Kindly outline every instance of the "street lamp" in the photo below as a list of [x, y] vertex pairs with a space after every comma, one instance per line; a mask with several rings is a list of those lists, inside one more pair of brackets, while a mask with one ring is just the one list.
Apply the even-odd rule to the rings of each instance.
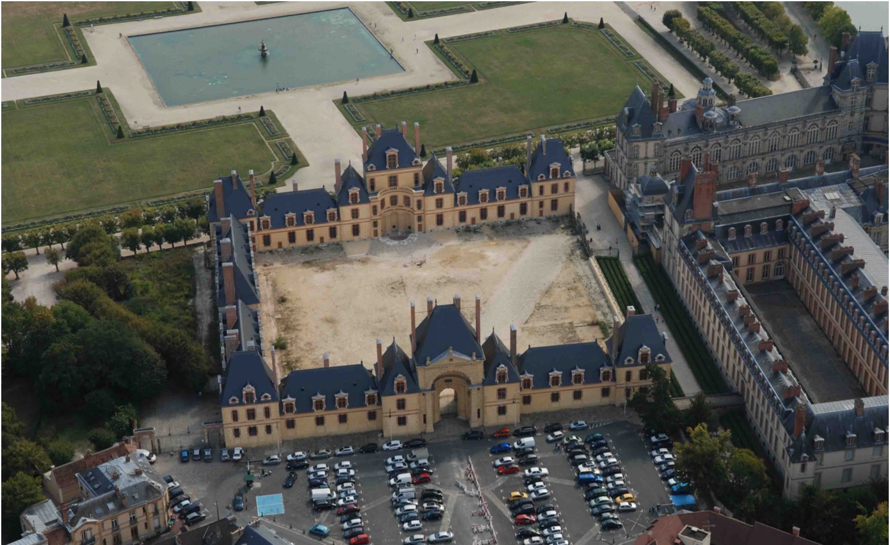
[[220, 516], [219, 511], [218, 502], [215, 501], [214, 504], [216, 508], [217, 516], [217, 521], [221, 520], [220, 519]]

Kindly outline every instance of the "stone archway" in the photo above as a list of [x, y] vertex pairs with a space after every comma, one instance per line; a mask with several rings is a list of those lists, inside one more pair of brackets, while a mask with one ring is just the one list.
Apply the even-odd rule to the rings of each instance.
[[458, 404], [455, 390], [452, 388], [444, 388], [439, 395], [439, 409], [440, 419], [449, 416], [457, 415], [458, 411]]
[[447, 373], [436, 378], [432, 385], [434, 392], [433, 413], [433, 425], [444, 417], [455, 417], [462, 420], [470, 420], [470, 400], [469, 389], [470, 381], [466, 376], [456, 373]]
[[388, 209], [381, 215], [381, 228], [380, 233], [384, 236], [403, 236], [413, 232], [414, 218], [413, 214], [409, 210], [392, 209]]

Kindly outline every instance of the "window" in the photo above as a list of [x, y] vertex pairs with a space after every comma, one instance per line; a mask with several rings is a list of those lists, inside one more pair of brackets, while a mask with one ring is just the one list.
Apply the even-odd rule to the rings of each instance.
[[582, 398], [582, 390], [577, 390], [573, 391], [573, 400], [581, 400]]
[[402, 377], [398, 377], [395, 382], [395, 390], [397, 394], [402, 394], [406, 392], [406, 385], [407, 387], [406, 380]]
[[756, 263], [756, 254], [752, 253], [750, 254], [748, 254], [748, 265], [751, 265]]
[[[356, 190], [354, 190], [349, 192], [349, 203], [352, 204], [357, 204], [359, 201], [359, 192]], [[357, 217], [357, 210], [354, 210], [355, 217]]]
[[288, 232], [288, 243], [291, 244], [295, 244], [296, 242], [296, 233], [295, 231], [292, 231]]
[[500, 218], [504, 218], [505, 216], [505, 206], [503, 205], [498, 205], [497, 208], [497, 217]]
[[552, 199], [551, 202], [550, 210], [553, 211], [557, 211], [558, 209], [558, 200], [556, 199]]
[[502, 366], [497, 370], [496, 377], [496, 382], [500, 384], [501, 383], [506, 383], [508, 374], [506, 369]]
[[519, 189], [519, 197], [524, 198], [528, 197], [528, 187], [526, 186], [521, 186]]
[[377, 411], [371, 411], [367, 412], [367, 417], [368, 421], [376, 421], [377, 417]]
[[741, 156], [741, 142], [737, 140], [732, 142], [729, 149], [729, 159], [732, 160], [739, 159]]
[[251, 436], [257, 436], [257, 427], [255, 426], [251, 426], [249, 427], [248, 428], [248, 435]]
[[498, 415], [502, 416], [507, 414], [507, 407], [504, 405], [499, 405], [497, 411]]
[[325, 417], [323, 416], [317, 416], [315, 419], [316, 426], [324, 426], [325, 424]]
[[397, 400], [397, 410], [401, 411], [406, 409], [406, 400], [403, 398]]
[[507, 395], [507, 389], [505, 388], [499, 388], [497, 391], [497, 399], [502, 400], [506, 399]]
[[378, 209], [376, 205], [375, 205], [373, 206], [372, 207], [372, 215], [376, 216], [378, 213]]
[[831, 162], [833, 155], [834, 151], [833, 148], [827, 148], [823, 153], [823, 159], [827, 162]]
[[733, 166], [729, 169], [728, 173], [728, 177], [730, 180], [739, 178], [740, 176], [740, 172], [738, 167], [737, 166]]
[[564, 182], [564, 192], [568, 193], [570, 190], [570, 186], [569, 182]]
[[642, 381], [648, 380], [648, 373], [646, 369], [641, 369], [639, 372], [639, 380]]
[[768, 152], [774, 152], [779, 150], [780, 146], [780, 138], [778, 134], [774, 133], [769, 137], [768, 142], [768, 146], [767, 148]]
[[356, 237], [360, 236], [360, 226], [356, 224], [357, 225], [352, 225], [352, 234], [355, 238]]
[[520, 206], [519, 211], [520, 215], [527, 215], [528, 211], [527, 203], [522, 202], [524, 203], [520, 203]]
[[414, 173], [414, 186], [416, 187], [420, 185], [420, 177], [419, 173]]
[[255, 420], [256, 418], [256, 413], [255, 409], [249, 409], [246, 411], [247, 415], [247, 419], [250, 420]]
[[295, 429], [295, 420], [293, 419], [287, 419], [286, 422], [286, 428], [289, 429]]
[[728, 239], [733, 241], [736, 237], [736, 228], [732, 227], [728, 229]]
[[[777, 252], [777, 259], [781, 260], [785, 258], [785, 248], [779, 248]], [[783, 224], [782, 220], [777, 220], [777, 230], [781, 230], [783, 228]]]
[[422, 199], [417, 199], [416, 204], [416, 210], [422, 210]]
[[270, 425], [266, 425], [265, 427], [265, 431], [267, 435], [271, 435], [272, 433], [272, 426]]
[[403, 199], [403, 206], [407, 208], [410, 208], [411, 206], [411, 198], [407, 196], [404, 196]]
[[268, 247], [271, 246], [271, 239], [270, 235], [266, 234], [268, 235], [263, 235], [263, 243], [264, 247]]
[[732, 264], [734, 268], [737, 268], [739, 265], [739, 258], [738, 256], [734, 256], [733, 258], [732, 256]]
[[559, 176], [559, 168], [558, 166], [556, 167], [551, 167], [550, 172], [550, 178], [558, 178]]
[[532, 379], [527, 377], [522, 379], [521, 384], [521, 388], [524, 389], [531, 389], [532, 387]]
[[271, 417], [271, 412], [270, 407], [264, 407], [264, 416], [267, 420], [268, 419]]
[[604, 381], [610, 381], [611, 379], [611, 371], [607, 370], [603, 370], [602, 372], [601, 370], [601, 380]]
[[330, 226], [329, 229], [329, 238], [332, 239], [336, 239], [337, 237], [337, 227], [335, 226]]
[[818, 136], [819, 130], [817, 126], [813, 126], [808, 129], [807, 134], [807, 144], [814, 144], [818, 142]]
[[324, 410], [325, 406], [325, 404], [324, 399], [314, 399], [313, 402], [313, 408], [315, 411], [319, 411]]
[[788, 138], [788, 147], [795, 147], [799, 145], [799, 132], [796, 128], [789, 133]]
[[758, 166], [756, 162], [752, 162], [748, 165], [747, 170], [748, 174], [752, 173], [756, 173], [758, 169]]
[[601, 397], [604, 398], [608, 398], [610, 395], [610, 388], [608, 387], [606, 387], [601, 389]]
[[347, 423], [348, 419], [348, 415], [346, 414], [339, 414], [338, 417], [338, 421], [340, 424], [344, 424]]
[[489, 195], [487, 190], [481, 190], [479, 196], [479, 202], [482, 203], [487, 203]]
[[312, 229], [307, 229], [306, 233], [306, 237], [307, 241], [311, 241], [310, 242], [314, 240], [314, 230]]
[[[768, 262], [771, 261], [771, 251], [765, 251], [764, 254], [764, 262]], [[764, 232], [766, 231], [761, 231]]]
[[793, 169], [796, 165], [796, 156], [794, 155], [790, 155], [785, 159], [784, 164], [784, 166], [789, 169]]
[[777, 159], [773, 158], [767, 161], [766, 166], [766, 171], [769, 172], [773, 172], [777, 170], [778, 168], [778, 163]]
[[760, 138], [755, 137], [749, 144], [749, 155], [756, 155], [760, 154], [761, 148], [761, 143]]
[[374, 178], [370, 178], [369, 183], [369, 191], [371, 192], [375, 192], [376, 186], [376, 179]]
[[561, 382], [561, 375], [559, 374], [554, 374], [550, 376], [550, 386], [552, 387], [556, 387], [560, 386]]
[[394, 195], [390, 197], [390, 206], [398, 206], [398, 197]]
[[748, 268], [746, 274], [746, 282], [750, 282], [753, 281], [754, 273], [754, 269], [752, 268]]
[[881, 465], [872, 465], [870, 471], [870, 479], [872, 480], [876, 480], [880, 478], [881, 469]]
[[437, 214], [436, 217], [436, 225], [438, 226], [442, 226], [444, 223], [444, 219], [443, 214]]
[[529, 395], [524, 395], [522, 398], [522, 404], [525, 405], [530, 405], [531, 403], [531, 396]]
[[694, 147], [691, 154], [692, 161], [695, 166], [700, 168], [702, 165], [702, 151], [700, 147]]
[[774, 277], [780, 277], [784, 276], [784, 263], [780, 262], [776, 264], [774, 271]]
[[343, 395], [342, 396], [338, 396], [336, 399], [336, 407], [339, 409], [343, 409], [347, 408], [348, 400], [347, 396]]
[[441, 209], [444, 208], [444, 199], [442, 198], [437, 198], [435, 201], [435, 206], [437, 209]]
[[720, 161], [721, 159], [722, 148], [718, 145], [715, 145], [715, 147], [710, 151], [710, 155], [711, 159], [715, 161]]
[[467, 196], [464, 194], [460, 194], [462, 195], [458, 195], [458, 204], [459, 206], [463, 206], [467, 204]]
[[538, 189], [539, 196], [543, 196], [544, 194], [544, 186], [539, 184]]
[[560, 396], [559, 392], [554, 392], [552, 393], [551, 394], [551, 401], [552, 403], [556, 403], [559, 402], [560, 398]]
[[233, 430], [233, 434], [235, 438], [239, 438], [241, 435], [240, 428], [234, 428]]
[[878, 445], [873, 448], [873, 456], [876, 457], [881, 457], [882, 455], [883, 449], [883, 445]]
[[400, 426], [406, 426], [407, 424], [407, 417], [405, 416], [399, 416], [397, 419], [397, 425]]
[[632, 381], [632, 371], [628, 370], [625, 374], [625, 381], [629, 382]]
[[233, 410], [231, 413], [231, 417], [233, 422], [238, 422], [239, 420], [239, 413], [237, 410]]
[[843, 470], [841, 483], [847, 483], [852, 481], [852, 468], [847, 468]]
[[488, 216], [488, 212], [487, 208], [484, 207], [480, 209], [480, 219], [483, 220], [487, 220]]
[[679, 170], [681, 155], [679, 151], [674, 151], [671, 155], [669, 159], [668, 170], [671, 171], [675, 171]]
[[398, 156], [397, 152], [387, 153], [387, 168], [397, 168], [398, 164]]
[[444, 191], [444, 182], [435, 182], [434, 187], [434, 193], [443, 193]]
[[551, 194], [557, 194], [558, 192], [558, 184], [551, 184]]
[[826, 132], [826, 139], [831, 140], [837, 138], [838, 127], [837, 126], [837, 122], [833, 121], [829, 123]]
[[855, 456], [855, 450], [851, 449], [845, 451], [845, 461], [853, 461]]
[[575, 384], [583, 384], [584, 376], [583, 372], [576, 372], [572, 374], [572, 383]]
[[465, 223], [466, 221], [466, 211], [462, 211], [464, 210], [460, 211], [459, 212], [459, 223]]

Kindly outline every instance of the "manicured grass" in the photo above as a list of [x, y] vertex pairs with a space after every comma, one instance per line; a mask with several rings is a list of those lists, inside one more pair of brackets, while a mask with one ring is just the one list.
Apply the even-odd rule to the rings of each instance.
[[211, 187], [213, 179], [228, 174], [233, 168], [244, 174], [251, 168], [259, 174], [268, 172], [275, 161], [282, 160], [265, 137], [257, 122], [247, 122], [202, 130], [118, 140], [114, 139], [95, 98], [91, 97], [7, 110], [2, 115], [2, 144], [4, 149], [2, 167], [2, 211], [4, 223], [104, 207]]
[[51, 62], [68, 60], [67, 45], [62, 41], [56, 27], [61, 26], [64, 14], [68, 14], [69, 20], [73, 22], [79, 20], [167, 9], [176, 6], [175, 2], [152, 1], [148, 2], [29, 2], [3, 2], [1, 7], [2, 13], [2, 65], [4, 69], [17, 66], [24, 66]]
[[641, 314], [645, 312], [642, 305], [633, 290], [618, 258], [612, 257], [601, 256], [596, 258], [600, 266], [612, 292], [620, 306], [625, 309], [629, 306], [634, 306], [636, 312]]
[[428, 149], [474, 141], [581, 121], [614, 114], [623, 104], [636, 84], [648, 90], [651, 82], [631, 63], [642, 60], [637, 56], [626, 58], [597, 30], [560, 25], [539, 30], [511, 33], [501, 30], [492, 37], [479, 38], [448, 44], [448, 48], [463, 59], [467, 66], [476, 68], [480, 83], [459, 88], [418, 93], [396, 98], [372, 100], [354, 103], [369, 123], [380, 123], [390, 127], [403, 120], [420, 122], [424, 142]]
[[689, 365], [701, 389], [707, 394], [725, 393], [729, 390], [719, 370], [717, 362], [711, 357], [703, 340], [693, 325], [692, 317], [688, 314], [666, 274], [654, 261], [650, 255], [635, 257], [634, 262], [657, 304], [663, 317]]

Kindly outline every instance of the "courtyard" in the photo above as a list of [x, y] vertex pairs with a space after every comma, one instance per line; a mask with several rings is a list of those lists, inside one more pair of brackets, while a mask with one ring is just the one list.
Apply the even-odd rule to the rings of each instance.
[[376, 239], [306, 250], [289, 250], [257, 254], [262, 301], [261, 316], [266, 339], [286, 341], [287, 349], [279, 352], [279, 359], [287, 370], [320, 366], [323, 354], [330, 354], [331, 365], [353, 364], [362, 361], [370, 367], [375, 359], [375, 338], [381, 338], [387, 346], [393, 338], [404, 348], [410, 348], [410, 300], [416, 302], [418, 323], [425, 317], [427, 296], [450, 305], [455, 294], [462, 296], [461, 310], [468, 321], [474, 325], [474, 296], [481, 295], [483, 337], [494, 328], [504, 342], [509, 342], [509, 326], [516, 323], [520, 352], [531, 346], [593, 341], [604, 336], [598, 324], [602, 315], [594, 306], [601, 303], [587, 264], [579, 255], [576, 240], [559, 219], [488, 227], [471, 232], [451, 231], [414, 235], [404, 242]]
[[[531, 30], [503, 29], [484, 33], [470, 38], [456, 37], [445, 39], [442, 43], [468, 67], [477, 71], [480, 83], [452, 89], [416, 93], [393, 98], [375, 99], [352, 103], [368, 121], [391, 127], [403, 120], [419, 121], [424, 131], [424, 143], [434, 148], [508, 135], [530, 130], [538, 131], [558, 125], [587, 121], [615, 114], [636, 85], [649, 90], [652, 81], [642, 72], [658, 73], [609, 26], [599, 31], [594, 22], [584, 22], [585, 27], [566, 24]], [[350, 122], [355, 119], [348, 113], [343, 113]], [[438, 56], [439, 61], [448, 64], [444, 57]]]

